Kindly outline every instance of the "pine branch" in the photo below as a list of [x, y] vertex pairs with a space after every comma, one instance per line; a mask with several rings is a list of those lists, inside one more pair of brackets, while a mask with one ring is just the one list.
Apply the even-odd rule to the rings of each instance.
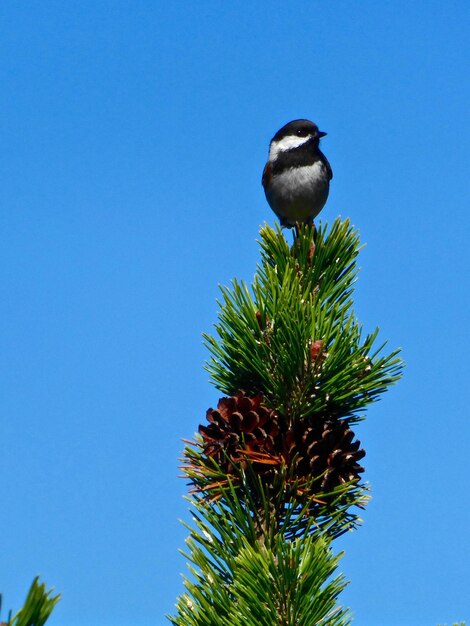
[[[13, 618], [10, 616], [5, 626], [43, 626], [49, 617], [60, 598], [60, 595], [52, 596], [52, 590], [46, 591], [46, 587], [45, 583], [39, 583], [39, 577], [35, 577], [29, 590], [23, 607], [15, 614]], [[0, 607], [1, 605], [1, 595], [0, 597]]]
[[213, 509], [224, 519], [236, 512], [235, 518], [239, 523], [238, 531], [245, 536], [254, 534], [254, 538], [273, 536], [280, 533], [288, 539], [320, 533], [335, 538], [356, 527], [360, 522], [359, 514], [351, 509], [363, 509], [368, 499], [366, 487], [357, 480], [341, 483], [327, 491], [321, 487], [321, 476], [309, 475], [301, 478], [297, 475], [295, 462], [290, 465], [282, 464], [273, 467], [273, 471], [266, 475], [257, 469], [257, 463], [248, 461], [242, 464], [231, 464], [231, 471], [227, 472], [227, 464], [219, 465], [216, 459], [205, 454], [203, 445], [200, 440], [185, 447], [184, 463], [182, 467], [192, 486], [191, 492], [197, 496], [198, 507]]
[[[177, 626], [240, 626], [319, 625], [344, 626], [350, 623], [348, 612], [337, 604], [337, 598], [346, 584], [342, 576], [332, 578], [340, 558], [332, 554], [329, 539], [310, 521], [311, 528], [307, 528], [297, 537], [287, 538], [286, 531], [290, 522], [279, 528], [270, 527], [260, 536], [256, 516], [246, 512], [253, 511], [253, 502], [247, 507], [253, 493], [246, 483], [241, 490], [228, 486], [222, 499], [209, 505], [202, 497], [192, 498], [194, 526], [187, 541], [189, 552], [185, 555], [190, 563], [191, 577], [185, 579], [186, 592], [178, 599], [176, 616], [168, 618]], [[270, 501], [267, 492], [262, 500]], [[238, 498], [242, 492], [246, 498]]]
[[[262, 393], [270, 405], [291, 420], [316, 415], [330, 415], [353, 422], [362, 419], [361, 411], [380, 396], [400, 375], [402, 366], [396, 351], [388, 355], [382, 355], [383, 346], [376, 348], [378, 330], [362, 339], [362, 330], [353, 313], [351, 295], [357, 273], [356, 258], [360, 248], [358, 236], [347, 222], [336, 220], [328, 234], [326, 228], [302, 227], [291, 250], [280, 229], [274, 230], [267, 226], [261, 232], [262, 260], [250, 289], [245, 283], [234, 280], [231, 289], [223, 287], [218, 322], [215, 327], [219, 338], [204, 334], [206, 344], [212, 355], [207, 367], [213, 383], [224, 393], [231, 395], [241, 389], [250, 394]], [[320, 344], [322, 353], [312, 356], [313, 347]]]

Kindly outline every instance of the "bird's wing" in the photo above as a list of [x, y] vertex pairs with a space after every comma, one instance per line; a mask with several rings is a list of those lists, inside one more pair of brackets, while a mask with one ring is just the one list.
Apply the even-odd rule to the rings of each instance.
[[327, 170], [328, 176], [330, 180], [333, 178], [333, 174], [332, 169], [329, 162], [323, 153], [321, 153], [322, 158]]
[[263, 171], [262, 180], [262, 184], [265, 189], [267, 185], [268, 185], [271, 179], [272, 175], [272, 170], [271, 166], [269, 162], [267, 162]]

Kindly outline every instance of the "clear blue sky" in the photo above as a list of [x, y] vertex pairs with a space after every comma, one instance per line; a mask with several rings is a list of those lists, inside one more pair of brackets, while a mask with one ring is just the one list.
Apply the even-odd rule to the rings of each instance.
[[0, 95], [1, 455], [0, 587], [6, 608], [18, 608], [35, 573], [64, 594], [50, 626], [162, 626], [180, 591], [185, 562], [177, 553], [187, 535], [177, 518], [188, 520], [184, 481], [177, 479], [181, 437], [190, 437], [218, 397], [201, 366], [207, 356], [199, 336], [215, 322], [218, 286], [235, 276], [251, 280], [258, 257], [258, 225], [274, 221], [259, 181], [272, 134], [291, 118], [309, 117], [329, 133], [322, 144], [336, 174], [322, 220], [350, 217], [367, 245], [361, 255], [355, 310], [368, 331], [378, 324], [391, 349], [402, 345], [407, 366], [404, 380], [371, 409], [358, 434], [367, 450], [366, 467], [374, 498], [364, 515], [364, 526], [337, 544], [346, 551], [341, 570], [352, 581], [342, 599], [353, 608], [359, 626], [427, 626], [470, 617], [470, 556], [468, 370], [469, 346], [469, 130], [470, 5], [466, 0], [281, 2], [4, 0], [0, 7]]

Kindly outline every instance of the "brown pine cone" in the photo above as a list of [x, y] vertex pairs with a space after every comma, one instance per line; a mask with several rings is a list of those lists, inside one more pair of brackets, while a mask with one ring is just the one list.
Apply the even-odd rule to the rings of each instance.
[[247, 457], [254, 463], [256, 471], [261, 473], [274, 465], [279, 465], [283, 459], [279, 456], [282, 449], [280, 438], [280, 421], [276, 412], [262, 405], [262, 394], [251, 397], [246, 396], [243, 392], [239, 392], [233, 396], [220, 398], [216, 409], [209, 408], [206, 415], [209, 426], [200, 425], [199, 432], [202, 437], [204, 450], [207, 456], [212, 457], [229, 473], [232, 469], [232, 463], [240, 463], [245, 467]]
[[200, 425], [199, 432], [203, 441], [203, 448], [206, 455], [215, 459], [228, 475], [239, 465], [246, 467], [248, 460], [257, 474], [263, 475], [265, 481], [271, 482], [272, 470], [284, 463], [287, 467], [296, 466], [290, 477], [296, 481], [318, 477], [318, 491], [325, 493], [347, 482], [357, 480], [364, 469], [358, 462], [365, 454], [346, 421], [312, 418], [296, 421], [290, 428], [286, 427], [285, 420], [275, 412], [262, 404], [263, 399], [261, 394], [250, 398], [240, 391], [235, 396], [220, 398], [216, 409], [207, 410], [208, 426]]
[[295, 460], [297, 478], [321, 476], [321, 490], [327, 492], [336, 487], [347, 482], [359, 479], [359, 476], [365, 469], [357, 462], [365, 456], [365, 451], [360, 448], [360, 442], [354, 439], [354, 434], [345, 421], [333, 420], [323, 421], [312, 419], [296, 422], [293, 427], [288, 430], [285, 437], [288, 452], [290, 459]]

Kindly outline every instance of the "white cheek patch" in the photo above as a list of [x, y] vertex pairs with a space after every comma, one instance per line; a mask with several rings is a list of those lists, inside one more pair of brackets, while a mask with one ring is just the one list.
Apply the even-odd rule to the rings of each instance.
[[288, 151], [288, 150], [299, 147], [311, 139], [311, 134], [305, 137], [301, 137], [292, 135], [284, 138], [278, 141], [271, 143], [269, 154], [269, 160], [275, 160], [280, 152]]

